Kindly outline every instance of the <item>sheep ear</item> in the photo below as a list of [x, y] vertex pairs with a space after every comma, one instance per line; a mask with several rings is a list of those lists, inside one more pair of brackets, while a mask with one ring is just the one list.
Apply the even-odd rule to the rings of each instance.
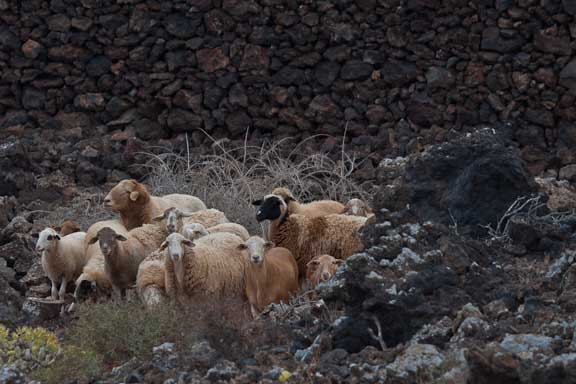
[[265, 247], [267, 248], [271, 248], [275, 247], [275, 246], [274, 242], [268, 241], [267, 240], [264, 244]]
[[35, 233], [31, 234], [32, 239], [33, 238], [37, 238], [35, 239], [39, 238], [39, 233]]
[[88, 243], [90, 245], [91, 245], [97, 242], [98, 240], [98, 236], [94, 236], [96, 237], [91, 238]]
[[252, 205], [257, 206], [263, 205], [262, 204], [263, 200], [261, 199], [256, 200], [252, 201]]
[[61, 226], [54, 226], [56, 227], [52, 227], [56, 232], [60, 232], [62, 228]]
[[182, 239], [182, 244], [188, 247], [194, 247], [195, 245], [191, 240], [187, 239], [183, 240]]
[[134, 191], [130, 193], [130, 200], [134, 202], [139, 198], [140, 194], [139, 192], [135, 191]]
[[241, 251], [244, 250], [248, 249], [247, 245], [243, 243], [241, 245], [240, 243], [237, 247], [237, 249]]
[[307, 267], [309, 268], [311, 267], [315, 267], [319, 264], [318, 260], [311, 260], [311, 261], [307, 263]]
[[164, 215], [159, 215], [161, 216], [158, 216], [152, 219], [153, 221], [158, 222], [162, 221], [164, 219]]
[[115, 238], [117, 239], [115, 240], [122, 241], [127, 241], [127, 238], [122, 235], [118, 234], [116, 234]]
[[57, 241], [61, 239], [59, 235], [49, 235], [48, 237], [47, 235], [47, 240], [51, 241], [53, 240], [57, 240]]
[[338, 259], [337, 259], [333, 261], [333, 264], [338, 265], [342, 265], [344, 262], [344, 260]]
[[160, 245], [159, 250], [161, 251], [165, 250], [168, 245], [167, 241], [165, 241]]

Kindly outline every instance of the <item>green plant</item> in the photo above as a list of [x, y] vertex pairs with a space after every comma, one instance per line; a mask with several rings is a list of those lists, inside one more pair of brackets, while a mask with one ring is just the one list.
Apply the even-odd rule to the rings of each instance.
[[43, 328], [39, 328], [21, 327], [12, 332], [0, 324], [0, 362], [3, 364], [9, 364], [15, 366], [22, 371], [28, 372], [43, 366], [51, 364], [60, 350], [60, 346], [57, 338], [55, 334]]

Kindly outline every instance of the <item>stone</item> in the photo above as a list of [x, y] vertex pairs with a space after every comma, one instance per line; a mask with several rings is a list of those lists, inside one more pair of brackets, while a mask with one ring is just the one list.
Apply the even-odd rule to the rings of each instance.
[[188, 90], [184, 89], [180, 89], [175, 95], [173, 99], [174, 106], [176, 106], [194, 111], [196, 113], [200, 113], [202, 110], [203, 97], [202, 94], [195, 94]]
[[244, 133], [251, 127], [252, 123], [252, 119], [243, 111], [236, 111], [229, 114], [226, 118], [225, 122], [228, 129], [231, 135], [236, 137]]
[[244, 48], [241, 62], [240, 67], [241, 70], [264, 70], [268, 68], [269, 64], [269, 56], [268, 49], [259, 45], [247, 44]]
[[569, 38], [561, 38], [553, 36], [548, 36], [544, 31], [540, 31], [535, 33], [534, 46], [539, 50], [543, 52], [555, 54], [564, 56], [568, 56], [572, 54], [572, 50]]
[[449, 70], [439, 67], [430, 67], [426, 74], [426, 78], [428, 86], [432, 88], [450, 88], [454, 82], [454, 78]]
[[109, 72], [111, 68], [112, 62], [108, 57], [101, 55], [97, 55], [90, 59], [86, 66], [86, 73], [90, 76], [95, 77], [99, 77]]
[[134, 122], [133, 125], [137, 137], [143, 140], [148, 140], [159, 139], [164, 137], [164, 131], [159, 123], [145, 118]]
[[12, 50], [16, 50], [20, 48], [21, 43], [18, 37], [9, 29], [7, 25], [0, 26], [0, 48], [4, 47]]
[[75, 107], [89, 111], [101, 111], [105, 109], [106, 105], [106, 101], [103, 94], [99, 93], [89, 93], [77, 95], [74, 99], [74, 105]]
[[391, 27], [387, 29], [386, 35], [388, 42], [392, 46], [397, 48], [401, 48], [407, 45], [408, 41], [407, 31], [405, 31], [400, 27]]
[[576, 15], [576, 1], [574, 0], [562, 0], [562, 4], [565, 11], [571, 15]]
[[560, 169], [559, 175], [561, 179], [570, 180], [568, 181], [575, 182], [576, 180], [576, 164], [572, 164], [565, 166]]
[[13, 289], [11, 285], [16, 283], [15, 278], [15, 272], [7, 266], [7, 261], [0, 256], [0, 323], [9, 326], [14, 326], [22, 320], [22, 315], [20, 310], [22, 299], [16, 290]]
[[554, 115], [551, 111], [541, 109], [539, 110], [532, 109], [528, 109], [525, 114], [526, 119], [531, 122], [535, 124], [541, 125], [547, 127], [551, 127], [555, 126], [555, 122]]
[[338, 63], [331, 61], [325, 61], [318, 64], [314, 70], [315, 78], [321, 85], [327, 87], [331, 86], [338, 77], [340, 70], [340, 66]]
[[248, 107], [248, 98], [245, 89], [241, 83], [238, 83], [231, 86], [229, 93], [229, 100], [231, 104], [243, 107]]
[[565, 87], [570, 89], [574, 95], [576, 92], [576, 59], [573, 59], [565, 65], [563, 69], [561, 70], [559, 75], [560, 79], [560, 84]]
[[513, 335], [506, 335], [500, 344], [500, 347], [509, 352], [515, 353], [522, 358], [527, 359], [532, 359], [535, 353], [553, 354], [552, 347], [553, 339], [547, 336], [530, 334], [515, 334]]
[[229, 63], [229, 59], [224, 53], [221, 48], [215, 48], [211, 49], [207, 48], [208, 49], [201, 49], [196, 52], [199, 67], [204, 71], [210, 73], [214, 72], [220, 69], [226, 68]]
[[194, 113], [186, 110], [176, 108], [171, 110], [168, 114], [166, 121], [169, 128], [175, 132], [179, 132], [192, 131], [199, 128], [203, 128], [203, 118]]
[[90, 56], [90, 52], [84, 48], [75, 46], [70, 44], [61, 46], [49, 48], [48, 53], [49, 58], [56, 61], [63, 61], [67, 62], [80, 60], [81, 61], [88, 59]]
[[208, 370], [204, 378], [205, 379], [211, 382], [229, 381], [237, 375], [239, 371], [235, 363], [225, 360], [220, 361], [213, 367]]
[[420, 380], [430, 379], [433, 377], [434, 371], [442, 365], [445, 359], [441, 352], [434, 345], [424, 344], [412, 344], [399, 356], [392, 363], [387, 366], [388, 371], [392, 373], [393, 376], [418, 378]]
[[304, 73], [301, 69], [290, 66], [286, 66], [279, 70], [273, 77], [273, 84], [278, 85], [284, 86], [293, 85], [300, 85], [305, 82], [305, 78]]
[[192, 367], [201, 369], [202, 368], [207, 368], [213, 366], [215, 362], [218, 357], [217, 351], [213, 349], [209, 343], [205, 341], [203, 341], [193, 345], [187, 353], [186, 357]]
[[35, 59], [43, 53], [45, 49], [44, 49], [43, 45], [38, 42], [31, 39], [28, 39], [22, 46], [22, 52], [26, 57], [31, 59]]
[[16, 215], [16, 209], [18, 204], [16, 198], [13, 196], [0, 196], [0, 228], [4, 229], [4, 228]]
[[220, 34], [224, 32], [231, 31], [234, 29], [236, 23], [235, 23], [234, 19], [227, 14], [223, 10], [216, 9], [209, 12], [204, 15], [204, 20], [206, 27], [208, 31], [213, 33]]
[[381, 80], [387, 85], [395, 87], [399, 87], [411, 82], [416, 79], [418, 73], [416, 65], [406, 62], [388, 62], [383, 64], [380, 71], [381, 75]]
[[64, 14], [58, 14], [47, 18], [47, 23], [48, 27], [51, 31], [62, 32], [66, 32], [70, 29], [71, 25], [70, 19]]
[[483, 30], [482, 35], [481, 45], [481, 49], [485, 50], [494, 51], [502, 53], [510, 53], [521, 49], [526, 43], [524, 39], [518, 34], [515, 35], [508, 38], [501, 37], [500, 30], [496, 27], [488, 27]]
[[340, 76], [343, 80], [350, 81], [360, 80], [364, 80], [370, 77], [373, 70], [373, 66], [369, 63], [364, 62], [356, 60], [352, 60], [345, 63], [342, 68], [340, 72]]
[[165, 17], [163, 22], [167, 32], [176, 37], [182, 39], [187, 39], [191, 38], [195, 36], [196, 28], [201, 24], [202, 20], [199, 16], [194, 18], [185, 16], [183, 14], [175, 13]]
[[332, 100], [329, 95], [318, 95], [310, 102], [309, 107], [310, 110], [315, 113], [322, 113], [328, 115], [333, 115], [339, 112], [339, 108]]
[[46, 99], [46, 95], [44, 90], [42, 90], [30, 87], [26, 87], [22, 95], [22, 106], [26, 109], [43, 109], [45, 105]]
[[22, 309], [25, 314], [36, 321], [46, 321], [58, 318], [62, 310], [63, 304], [64, 306], [66, 302], [62, 300], [55, 300], [51, 298], [47, 299], [29, 297], [24, 301]]

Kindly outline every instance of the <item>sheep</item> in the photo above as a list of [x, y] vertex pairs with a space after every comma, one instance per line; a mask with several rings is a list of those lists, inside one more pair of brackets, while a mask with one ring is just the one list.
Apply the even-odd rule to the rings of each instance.
[[269, 221], [268, 231], [264, 234], [267, 239], [274, 242], [278, 246], [284, 247], [290, 250], [298, 263], [300, 277], [304, 276], [306, 269], [306, 264], [316, 256], [323, 254], [329, 254], [338, 259], [345, 259], [351, 255], [360, 251], [365, 247], [359, 234], [368, 219], [364, 217], [337, 214], [315, 217], [309, 217], [299, 214], [288, 214], [288, 207], [283, 198], [275, 195], [267, 195], [263, 200], [255, 200], [252, 204], [259, 207], [256, 217], [258, 222]]
[[171, 194], [160, 197], [152, 196], [143, 184], [131, 179], [126, 179], [121, 181], [114, 187], [113, 187], [104, 200], [105, 206], [113, 211], [120, 214], [122, 222], [128, 230], [147, 224], [151, 223], [153, 218], [161, 214], [168, 208], [173, 207], [179, 208], [191, 212], [207, 209], [205, 205], [201, 200], [196, 197], [182, 194]]
[[146, 307], [153, 307], [163, 303], [165, 298], [165, 277], [164, 256], [164, 252], [157, 250], [146, 257], [139, 266], [136, 281], [137, 291], [141, 300]]
[[98, 222], [90, 226], [86, 233], [84, 244], [84, 251], [86, 256], [87, 262], [83, 269], [81, 274], [76, 281], [76, 289], [74, 293], [75, 302], [83, 301], [90, 296], [101, 296], [108, 295], [112, 289], [111, 283], [107, 277], [105, 271], [105, 259], [99, 247], [92, 240], [102, 228], [107, 227], [114, 229], [118, 233], [125, 235], [128, 232], [121, 222], [117, 220], [107, 220]]
[[369, 218], [373, 216], [374, 214], [372, 210], [367, 203], [362, 200], [357, 198], [352, 198], [345, 204], [345, 208], [342, 212], [342, 214], [352, 215], [357, 216], [367, 217]]
[[[165, 282], [166, 292], [168, 296], [180, 302], [201, 295], [220, 297], [239, 297], [244, 298], [245, 285], [244, 280], [244, 275], [247, 264], [247, 260], [243, 257], [237, 247], [243, 242], [238, 236], [227, 233], [218, 233], [204, 237], [194, 242], [175, 232], [169, 235], [159, 249], [165, 251]], [[219, 241], [213, 241], [213, 237], [217, 237]]]
[[156, 250], [168, 234], [157, 226], [149, 224], [146, 224], [141, 227], [135, 228], [131, 230], [126, 234], [119, 234], [111, 228], [105, 227], [99, 230], [96, 236], [90, 239], [89, 245], [98, 242], [101, 251], [104, 256], [105, 264], [105, 272], [112, 285], [114, 292], [119, 296], [123, 297], [126, 289], [130, 287], [135, 283], [139, 266], [146, 256]]
[[79, 225], [75, 222], [71, 220], [65, 220], [63, 223], [58, 226], [51, 227], [56, 231], [59, 232], [60, 236], [65, 236], [69, 234], [77, 232], [81, 232], [81, 229]]
[[245, 254], [249, 262], [245, 276], [246, 286], [245, 290], [250, 306], [253, 317], [257, 318], [262, 311], [271, 303], [288, 303], [289, 299], [297, 293], [299, 288], [298, 267], [291, 252], [287, 249], [282, 247], [274, 247], [273, 243], [258, 236], [252, 236], [244, 243], [239, 245], [238, 249]]
[[333, 277], [340, 265], [344, 264], [344, 260], [337, 259], [324, 253], [323, 255], [317, 256], [307, 263], [306, 278], [309, 288], [313, 289], [321, 282], [327, 281]]
[[[86, 234], [83, 232], [77, 232], [62, 236], [57, 233], [53, 228], [46, 228], [39, 233], [36, 245], [36, 251], [41, 253], [41, 263], [44, 271], [51, 281], [51, 297], [55, 300], [59, 299], [64, 301], [67, 284], [75, 280], [81, 273], [87, 261], [83, 246]], [[59, 283], [59, 289], [56, 287]]]
[[287, 188], [275, 188], [270, 195], [280, 196], [287, 205], [289, 214], [301, 214], [310, 217], [316, 217], [331, 214], [342, 213], [345, 207], [342, 203], [332, 200], [319, 200], [304, 204], [300, 204], [293, 195]]
[[225, 223], [216, 225], [211, 227], [207, 229], [204, 225], [197, 223], [192, 223], [190, 224], [186, 224], [182, 229], [181, 234], [190, 240], [194, 240], [212, 233], [216, 233], [220, 232], [231, 233], [239, 236], [242, 240], [246, 241], [250, 236], [249, 232], [241, 225], [236, 223]]
[[153, 218], [154, 222], [162, 222], [165, 230], [169, 233], [177, 232], [182, 234], [184, 224], [190, 224], [195, 223], [203, 225], [205, 227], [212, 227], [219, 224], [227, 223], [228, 221], [224, 213], [216, 209], [210, 209], [202, 210], [191, 213], [186, 213], [177, 208], [170, 208], [165, 210], [162, 214]]

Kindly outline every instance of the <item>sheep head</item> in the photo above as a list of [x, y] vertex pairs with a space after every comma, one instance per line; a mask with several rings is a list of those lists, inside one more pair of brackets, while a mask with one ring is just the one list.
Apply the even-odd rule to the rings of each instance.
[[198, 223], [191, 223], [185, 225], [182, 230], [182, 235], [188, 239], [193, 241], [209, 234], [208, 230], [202, 224]]
[[38, 239], [35, 248], [37, 252], [49, 251], [56, 246], [56, 242], [61, 239], [60, 235], [53, 229], [48, 227], [46, 228], [38, 234]]
[[171, 233], [166, 239], [160, 246], [160, 251], [167, 250], [168, 256], [174, 263], [181, 263], [182, 259], [185, 254], [184, 246], [189, 247], [195, 247], [194, 243], [190, 240], [178, 233]]
[[373, 213], [367, 203], [360, 199], [354, 198], [348, 201], [345, 206], [343, 213], [356, 216], [360, 216], [367, 217]]
[[153, 221], [158, 222], [165, 222], [165, 228], [168, 233], [180, 232], [182, 228], [183, 224], [182, 218], [191, 216], [191, 213], [187, 213], [180, 211], [178, 208], [172, 207], [165, 210], [162, 215], [153, 218]]
[[110, 257], [115, 251], [118, 245], [117, 241], [125, 241], [128, 239], [122, 235], [118, 234], [112, 229], [108, 227], [104, 227], [98, 231], [97, 235], [91, 239], [90, 238], [89, 244], [94, 244], [98, 240], [100, 249], [105, 258]]
[[325, 254], [325, 255], [316, 256], [314, 259], [307, 263], [306, 277], [313, 287], [317, 285], [321, 282], [328, 281], [336, 272], [339, 266], [343, 264], [344, 260], [335, 259], [334, 257]]
[[137, 206], [145, 204], [150, 198], [150, 196], [145, 186], [133, 179], [126, 179], [121, 181], [115, 186], [110, 191], [105, 198], [104, 201], [105, 206], [115, 212], [121, 212], [130, 210]]
[[278, 187], [280, 188], [275, 188], [272, 192], [273, 195], [280, 196], [284, 201], [284, 202], [288, 203], [291, 201], [297, 201], [291, 192], [291, 191], [286, 188], [282, 187]]
[[265, 220], [274, 220], [278, 219], [282, 217], [286, 214], [288, 208], [286, 203], [282, 197], [278, 195], [271, 194], [266, 196], [262, 199], [256, 200], [252, 202], [252, 205], [259, 207], [257, 213], [256, 218], [259, 223]]
[[59, 232], [61, 236], [65, 236], [72, 233], [78, 232], [82, 231], [79, 225], [75, 222], [71, 220], [65, 220], [59, 227], [55, 227], [54, 229]]
[[237, 246], [238, 250], [243, 251], [247, 251], [249, 261], [254, 264], [259, 265], [263, 263], [265, 255], [270, 249], [274, 247], [274, 243], [267, 241], [262, 238], [258, 236], [252, 236], [244, 243]]

